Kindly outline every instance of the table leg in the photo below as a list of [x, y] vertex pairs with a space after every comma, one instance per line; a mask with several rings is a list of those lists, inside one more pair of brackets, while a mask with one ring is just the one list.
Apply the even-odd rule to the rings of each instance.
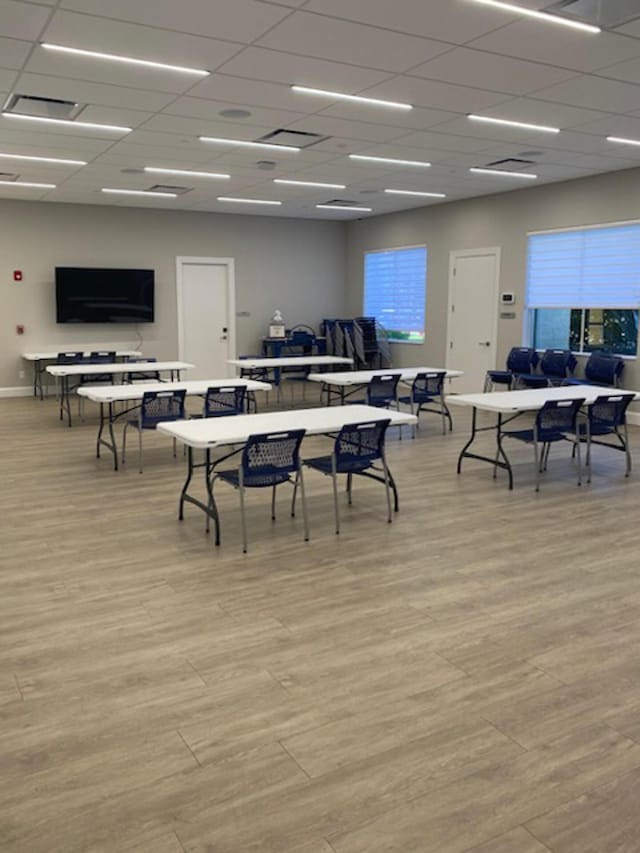
[[[117, 447], [113, 425], [115, 419], [113, 402], [109, 402], [108, 407], [108, 417], [105, 419], [104, 406], [105, 405], [102, 401], [100, 404], [100, 422], [96, 445], [96, 456], [100, 459], [100, 446], [103, 445], [112, 452], [114, 461], [114, 471], [118, 471], [118, 462]], [[108, 424], [109, 436], [109, 441], [102, 438], [105, 422]]]
[[64, 420], [64, 413], [66, 410], [68, 426], [72, 427], [72, 421], [70, 400], [69, 377], [66, 375], [61, 376], [60, 393], [60, 420]]
[[[205, 449], [205, 461], [201, 463], [193, 463], [193, 448], [189, 446], [187, 450], [187, 476], [180, 495], [178, 520], [182, 521], [184, 517], [184, 503], [190, 503], [201, 509], [206, 514], [206, 531], [209, 532], [212, 517], [215, 524], [215, 545], [220, 545], [220, 530], [219, 515], [216, 506], [209, 474], [212, 468], [210, 456], [210, 449]], [[196, 468], [204, 468], [205, 484], [208, 499], [206, 504], [188, 493], [189, 486]]]
[[[502, 414], [498, 415], [496, 424], [488, 427], [477, 427], [477, 408], [473, 406], [471, 435], [468, 441], [464, 446], [459, 455], [457, 465], [457, 473], [461, 474], [462, 460], [465, 458], [469, 458], [490, 463], [494, 467], [494, 475], [497, 467], [507, 471], [509, 479], [509, 489], [513, 489], [513, 475], [511, 465], [502, 445], [501, 431], [503, 425]], [[495, 456], [491, 458], [483, 455], [470, 452], [469, 449], [475, 440], [478, 433], [492, 430], [496, 431], [496, 452]]]

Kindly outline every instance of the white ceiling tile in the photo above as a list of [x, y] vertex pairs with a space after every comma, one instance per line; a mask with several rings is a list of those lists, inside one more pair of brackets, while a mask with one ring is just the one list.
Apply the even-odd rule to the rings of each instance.
[[249, 140], [254, 140], [275, 129], [270, 125], [260, 125], [212, 119], [208, 120], [178, 116], [161, 113], [153, 117], [146, 122], [144, 129], [146, 130], [190, 136], [196, 139], [201, 135], [216, 136], [226, 138]]
[[110, 124], [135, 128], [147, 121], [154, 114], [141, 111], [125, 109], [120, 107], [111, 107], [100, 105], [88, 105], [82, 112], [79, 120], [106, 124]]
[[548, 88], [542, 89], [535, 93], [535, 98], [571, 104], [591, 109], [613, 112], [629, 112], [640, 109], [640, 86], [589, 75], [585, 75]]
[[344, 120], [324, 115], [318, 115], [298, 120], [290, 124], [291, 128], [324, 135], [337, 136], [349, 139], [360, 140], [368, 140], [377, 142], [390, 140], [402, 135], [402, 131], [397, 127]]
[[301, 106], [300, 95], [292, 91], [288, 83], [277, 83], [215, 73], [196, 84], [190, 91], [189, 95], [199, 98], [225, 102], [227, 107], [236, 106], [247, 108], [256, 107], [261, 107], [307, 112], [309, 104], [305, 107]]
[[[380, 83], [389, 76], [386, 72], [323, 60], [255, 47], [249, 47], [222, 66], [221, 71], [225, 74], [291, 85], [295, 83], [320, 88], [331, 88], [338, 91], [357, 92]], [[314, 97], [313, 101], [322, 105], [322, 100], [317, 101]], [[195, 87], [191, 94], [197, 94]]]
[[146, 0], [110, 0], [106, 6], [104, 0], [62, 0], [62, 8], [155, 27], [240, 42], [251, 42], [289, 15], [291, 10], [282, 7], [248, 0], [200, 0], [155, 0], [151, 3]]
[[416, 107], [409, 111], [390, 112], [388, 108], [382, 108], [354, 105], [337, 101], [335, 105], [318, 113], [319, 117], [329, 116], [354, 121], [383, 125], [394, 128], [400, 132], [413, 129], [420, 130], [433, 126], [455, 117], [455, 113], [437, 109], [428, 109], [421, 107]]
[[69, 159], [90, 159], [109, 149], [112, 142], [103, 138], [97, 139], [63, 136], [42, 130], [37, 132], [25, 129], [19, 131], [6, 127], [9, 123], [0, 121], [0, 149], [12, 153], [23, 153], [36, 156], [46, 156], [61, 157]]
[[515, 58], [546, 63], [562, 68], [573, 69], [581, 71], [592, 71], [638, 55], [638, 44], [631, 39], [605, 32], [595, 35], [580, 32], [528, 20], [511, 24], [473, 41], [469, 46]]
[[254, 107], [250, 110], [251, 114], [245, 119], [229, 118], [222, 117], [219, 112], [230, 109], [231, 105], [227, 102], [185, 96], [177, 99], [164, 110], [164, 114], [219, 121], [226, 123], [233, 121], [240, 124], [251, 122], [251, 124], [276, 127], [282, 126], [304, 116], [304, 113], [300, 111], [296, 112], [288, 110]]
[[[200, 68], [211, 71], [239, 51], [240, 46], [229, 42], [128, 23], [58, 10], [54, 15], [45, 32], [43, 41], [107, 53], [112, 53], [171, 64]], [[131, 78], [130, 85], [140, 88], [147, 88], [142, 67], [128, 68]], [[112, 68], [114, 64], [88, 58], [83, 61], [96, 69]], [[188, 76], [187, 81], [192, 85], [196, 79]], [[176, 77], [170, 72], [163, 72], [168, 77]], [[45, 50], [36, 51], [50, 56]]]
[[456, 136], [444, 133], [439, 133], [437, 129], [429, 132], [417, 132], [400, 137], [395, 141], [394, 145], [422, 148], [426, 149], [433, 148], [437, 150], [445, 150], [462, 153], [479, 151], [491, 144], [485, 140], [476, 139], [471, 137]]
[[638, 58], [615, 64], [599, 71], [599, 76], [640, 84], [640, 56]]
[[0, 68], [0, 89], [5, 90], [11, 90], [18, 76], [17, 71]]
[[[72, 125], [36, 125], [29, 122], [29, 128], [24, 127], [25, 133], [31, 133], [34, 138], [40, 133], [50, 135], [59, 135], [61, 139], [79, 137], [87, 137], [95, 139], [108, 140], [116, 141], [121, 136], [116, 133], [101, 129], [85, 129]], [[0, 130], [13, 130], [19, 125], [27, 124], [10, 118], [0, 116]]]
[[640, 139], [640, 117], [631, 115], [627, 116], [619, 116], [611, 115], [606, 117], [580, 126], [579, 131], [584, 134], [593, 134], [602, 138], [606, 143], [605, 137], [610, 135]]
[[0, 0], [0, 33], [6, 37], [19, 39], [32, 40], [38, 38], [51, 13], [50, 9], [38, 5], [14, 2], [10, 0]]
[[301, 12], [295, 12], [256, 43], [261, 46], [277, 50], [292, 51], [303, 55], [396, 72], [402, 72], [413, 66], [449, 49], [449, 45], [429, 39], [396, 33], [390, 31]]
[[72, 100], [80, 103], [95, 104], [147, 111], [160, 110], [174, 100], [172, 95], [156, 92], [100, 84], [91, 82], [23, 73], [18, 79], [14, 90], [22, 94]]
[[635, 20], [616, 29], [616, 33], [620, 33], [638, 38], [640, 38], [640, 20]]
[[556, 103], [552, 101], [539, 100], [537, 93], [535, 98], [525, 97], [505, 101], [494, 109], [484, 111], [486, 115], [524, 122], [529, 122], [563, 128], [568, 128], [578, 126], [590, 121], [598, 120], [606, 117], [606, 113], [568, 105], [567, 103]]
[[30, 42], [7, 38], [0, 38], [0, 64], [1, 68], [17, 69], [21, 68], [32, 46]]
[[387, 0], [347, 0], [309, 0], [304, 11], [316, 12], [398, 31], [460, 44], [503, 25], [506, 19], [504, 13], [495, 10], [449, 0], [404, 0], [396, 0], [392, 3]]
[[434, 81], [405, 75], [397, 77], [369, 88], [362, 93], [367, 96], [394, 99], [404, 99], [417, 106], [440, 109], [451, 112], [467, 112], [485, 109], [510, 99], [509, 95], [485, 91], [479, 88], [466, 87], [438, 81]]
[[575, 76], [575, 72], [546, 65], [511, 58], [488, 52], [463, 48], [456, 48], [411, 70], [411, 75], [505, 93], [522, 94], [547, 86], [553, 85]]

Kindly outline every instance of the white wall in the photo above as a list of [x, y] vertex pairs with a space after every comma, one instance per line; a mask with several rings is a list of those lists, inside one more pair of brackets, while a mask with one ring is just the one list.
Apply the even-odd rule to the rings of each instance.
[[[352, 222], [348, 226], [347, 280], [349, 284], [348, 313], [358, 315], [363, 310], [363, 253], [368, 250], [426, 243], [428, 250], [428, 268], [426, 341], [424, 345], [394, 344], [392, 351], [396, 365], [445, 364], [449, 253], [453, 250], [500, 246], [502, 250], [501, 279], [500, 289], [516, 293], [515, 320], [500, 320], [498, 330], [498, 366], [502, 365], [510, 348], [522, 343], [527, 233], [531, 231], [634, 219], [640, 219], [640, 169], [632, 169], [578, 180], [508, 192], [476, 199], [435, 205], [406, 212]], [[640, 388], [640, 368], [637, 361], [627, 361], [623, 383], [628, 387]]]
[[[26, 368], [19, 354], [44, 347], [91, 343], [138, 344], [134, 325], [56, 325], [55, 316], [54, 268], [58, 266], [151, 267], [156, 271], [155, 309], [156, 323], [138, 325], [144, 353], [162, 358], [177, 357], [175, 256], [233, 257], [236, 261], [236, 311], [251, 313], [237, 318], [237, 354], [257, 352], [274, 308], [281, 308], [288, 325], [307, 323], [316, 326], [324, 316], [339, 316], [345, 313], [346, 228], [342, 223], [206, 213], [14, 201], [0, 202], [0, 388], [29, 385], [29, 369], [22, 380], [18, 373]], [[19, 268], [25, 277], [21, 283], [12, 283], [12, 273]], [[14, 332], [17, 324], [26, 326], [26, 334], [20, 337]]]

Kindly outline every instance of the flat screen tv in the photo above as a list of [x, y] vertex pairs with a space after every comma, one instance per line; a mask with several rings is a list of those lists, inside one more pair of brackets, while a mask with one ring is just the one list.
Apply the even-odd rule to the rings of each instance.
[[55, 267], [56, 297], [56, 318], [58, 323], [148, 323], [154, 321], [154, 270], [144, 269]]

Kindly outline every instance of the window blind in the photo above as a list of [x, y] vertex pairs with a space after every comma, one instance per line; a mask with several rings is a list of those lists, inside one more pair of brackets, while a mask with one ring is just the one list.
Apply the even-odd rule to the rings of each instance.
[[366, 253], [364, 271], [364, 315], [374, 316], [387, 330], [391, 339], [417, 341], [424, 341], [427, 258], [427, 247], [414, 247]]
[[533, 235], [529, 235], [527, 267], [527, 304], [529, 308], [640, 308], [640, 223]]

